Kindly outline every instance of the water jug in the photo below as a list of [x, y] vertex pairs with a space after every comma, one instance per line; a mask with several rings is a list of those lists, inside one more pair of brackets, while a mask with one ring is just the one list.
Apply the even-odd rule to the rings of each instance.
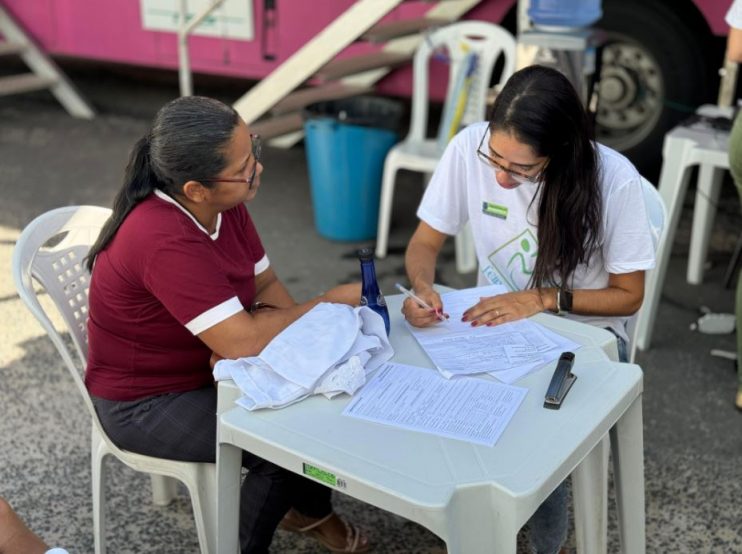
[[590, 26], [602, 17], [601, 0], [531, 0], [528, 15], [533, 22], [535, 27], [550, 30], [566, 30]]

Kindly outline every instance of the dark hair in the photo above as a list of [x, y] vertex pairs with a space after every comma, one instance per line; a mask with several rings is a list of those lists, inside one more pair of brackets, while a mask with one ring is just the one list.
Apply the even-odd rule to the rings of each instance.
[[578, 264], [587, 262], [601, 242], [601, 199], [598, 161], [591, 120], [571, 83], [557, 70], [541, 66], [529, 66], [512, 75], [495, 101], [490, 120], [490, 132], [501, 131], [511, 134], [519, 142], [529, 145], [539, 157], [549, 157], [537, 193], [531, 203], [540, 198], [538, 206], [538, 254], [529, 285], [533, 287], [548, 286], [568, 286], [568, 281]]
[[[114, 199], [112, 214], [103, 227], [97, 240], [88, 253], [85, 263], [91, 272], [96, 256], [108, 245], [131, 210], [157, 188], [173, 197], [182, 194], [182, 186], [196, 176], [213, 176], [223, 170], [227, 162], [224, 153], [239, 121], [239, 114], [231, 107], [211, 98], [192, 96], [175, 99], [161, 108], [156, 115], [150, 131], [135, 143], [126, 167], [123, 185]], [[207, 187], [214, 186], [207, 183], [202, 183]]]

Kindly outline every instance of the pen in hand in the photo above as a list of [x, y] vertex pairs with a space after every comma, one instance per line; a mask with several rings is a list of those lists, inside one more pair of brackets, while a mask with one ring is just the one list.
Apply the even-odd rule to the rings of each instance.
[[421, 307], [431, 312], [434, 312], [437, 318], [441, 321], [445, 321], [446, 318], [440, 311], [433, 308], [423, 300], [412, 292], [404, 287], [398, 283], [395, 283], [395, 287], [407, 297], [413, 300]]

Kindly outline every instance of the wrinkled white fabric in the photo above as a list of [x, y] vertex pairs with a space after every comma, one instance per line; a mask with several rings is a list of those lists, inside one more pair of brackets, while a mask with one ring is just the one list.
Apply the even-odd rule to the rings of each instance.
[[383, 319], [367, 307], [354, 308], [343, 304], [321, 303], [288, 327], [272, 340], [257, 357], [247, 357], [234, 360], [220, 360], [213, 371], [215, 380], [233, 379], [243, 395], [236, 403], [250, 410], [265, 408], [280, 408], [314, 394], [321, 393], [330, 398], [342, 392], [352, 394], [365, 383], [367, 373], [377, 368], [392, 357], [393, 351], [386, 335]]

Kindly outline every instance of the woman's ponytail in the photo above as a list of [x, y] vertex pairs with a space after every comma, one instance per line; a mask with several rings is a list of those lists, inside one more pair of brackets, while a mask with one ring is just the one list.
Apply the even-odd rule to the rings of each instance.
[[124, 184], [115, 197], [113, 205], [113, 212], [104, 225], [98, 238], [91, 248], [85, 261], [88, 270], [92, 271], [95, 258], [108, 244], [116, 233], [126, 217], [134, 207], [156, 189], [158, 180], [152, 169], [150, 161], [150, 137], [149, 133], [137, 141], [131, 153], [125, 172]]

